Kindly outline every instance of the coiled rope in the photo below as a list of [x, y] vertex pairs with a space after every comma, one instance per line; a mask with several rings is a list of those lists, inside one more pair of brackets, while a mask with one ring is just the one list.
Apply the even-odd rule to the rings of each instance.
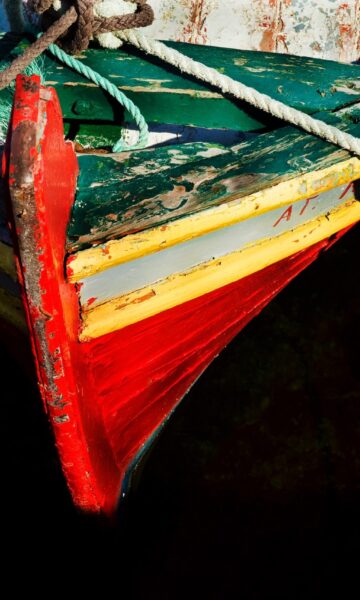
[[[42, 23], [48, 27], [44, 34], [6, 69], [0, 73], [0, 89], [10, 83], [14, 78], [21, 71], [47, 48], [60, 60], [105, 89], [128, 110], [135, 120], [140, 130], [139, 139], [135, 147], [144, 147], [148, 134], [146, 122], [135, 105], [110, 82], [66, 53], [73, 53], [87, 48], [90, 41], [96, 33], [101, 44], [101, 34], [114, 31], [120, 40], [131, 44], [140, 50], [157, 57], [182, 71], [205, 82], [272, 115], [288, 122], [312, 134], [353, 153], [360, 156], [360, 139], [353, 136], [270, 97], [223, 74], [170, 48], [158, 41], [150, 40], [134, 28], [149, 25], [154, 17], [151, 7], [143, 0], [129, 0], [136, 4], [136, 13], [111, 17], [98, 17], [94, 11], [96, 0], [40, 0], [28, 0], [29, 9], [43, 16]], [[124, 149], [123, 141], [119, 140], [113, 150]], [[59, 7], [66, 11], [59, 17]]]

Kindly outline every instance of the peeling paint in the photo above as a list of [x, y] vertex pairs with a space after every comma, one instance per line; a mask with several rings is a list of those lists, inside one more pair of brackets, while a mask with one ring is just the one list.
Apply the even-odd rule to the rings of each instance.
[[199, 44], [207, 44], [253, 50], [263, 50], [352, 62], [360, 58], [360, 0], [350, 0], [346, 2], [339, 0], [241, 0], [229, 0], [225, 2], [218, 0], [151, 0], [156, 16], [155, 22], [148, 30], [150, 34], [161, 39], [171, 39]]

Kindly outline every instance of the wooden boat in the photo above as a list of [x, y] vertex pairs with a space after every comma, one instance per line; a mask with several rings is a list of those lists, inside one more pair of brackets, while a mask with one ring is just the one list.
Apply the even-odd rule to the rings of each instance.
[[[45, 84], [36, 76], [18, 77], [2, 168], [3, 203], [0, 230], [0, 328], [20, 354], [29, 334], [45, 409], [49, 415], [67, 481], [76, 504], [84, 510], [114, 512], [120, 497], [125, 494], [136, 466], [187, 391], [220, 351], [281, 289], [360, 219], [359, 189], [360, 159], [330, 144], [221, 95], [206, 86], [128, 48], [119, 52], [91, 49], [82, 57], [88, 64], [114, 80], [134, 99], [151, 125], [151, 147], [113, 155], [103, 150], [117, 138], [119, 128], [127, 119], [104, 93], [49, 57], [44, 57]], [[360, 136], [360, 66], [293, 56], [173, 43], [181, 52], [272, 95], [356, 136]], [[18, 52], [24, 40], [4, 34], [0, 42], [0, 56]], [[131, 124], [125, 124], [131, 136]]]

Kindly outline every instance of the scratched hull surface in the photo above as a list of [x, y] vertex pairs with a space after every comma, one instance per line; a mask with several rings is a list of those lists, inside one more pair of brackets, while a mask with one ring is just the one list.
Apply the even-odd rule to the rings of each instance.
[[346, 2], [339, 0], [182, 0], [152, 0], [157, 19], [148, 31], [153, 35], [162, 39], [171, 39], [199, 44], [208, 44], [245, 49], [276, 52], [330, 59], [348, 62], [358, 60], [360, 51], [360, 0], [350, 0]]

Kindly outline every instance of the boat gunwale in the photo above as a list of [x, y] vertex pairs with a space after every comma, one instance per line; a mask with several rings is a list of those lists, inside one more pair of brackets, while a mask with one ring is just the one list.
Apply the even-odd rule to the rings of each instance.
[[217, 230], [294, 203], [315, 194], [325, 192], [341, 185], [355, 181], [360, 178], [360, 158], [352, 157], [328, 167], [292, 177], [246, 196], [240, 196], [236, 193], [222, 204], [205, 209], [136, 233], [126, 235], [119, 239], [111, 239], [99, 245], [74, 252], [68, 255], [66, 263], [68, 281], [75, 283], [113, 267], [159, 251]]

